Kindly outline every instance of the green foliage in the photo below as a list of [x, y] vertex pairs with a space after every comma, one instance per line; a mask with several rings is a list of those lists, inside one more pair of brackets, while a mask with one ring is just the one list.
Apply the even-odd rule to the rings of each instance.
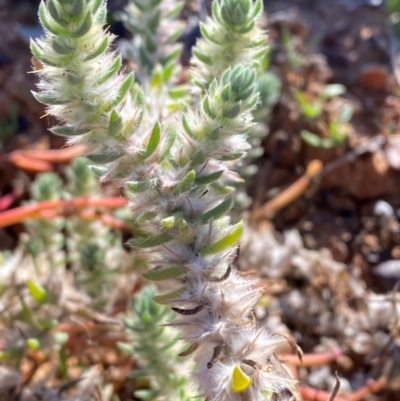
[[178, 19], [185, 2], [178, 0], [130, 0], [124, 11], [116, 14], [117, 19], [121, 20], [125, 26], [134, 36], [132, 41], [125, 41], [123, 45], [124, 56], [138, 64], [137, 71], [137, 77], [143, 84], [154, 78], [153, 71], [158, 64], [166, 68], [175, 68], [179, 58], [182, 49], [180, 44], [176, 44], [177, 39], [180, 37], [183, 31], [183, 25]]
[[124, 319], [125, 326], [131, 337], [131, 342], [118, 344], [121, 351], [132, 355], [139, 360], [140, 367], [131, 372], [131, 376], [138, 378], [145, 377], [150, 379], [150, 388], [135, 391], [134, 396], [140, 399], [155, 399], [160, 396], [181, 401], [188, 401], [194, 397], [188, 391], [187, 371], [190, 366], [178, 356], [181, 346], [177, 339], [178, 333], [170, 328], [161, 326], [174, 318], [174, 314], [168, 307], [158, 304], [152, 300], [157, 290], [152, 286], [145, 286], [137, 297], [132, 299], [131, 310]]

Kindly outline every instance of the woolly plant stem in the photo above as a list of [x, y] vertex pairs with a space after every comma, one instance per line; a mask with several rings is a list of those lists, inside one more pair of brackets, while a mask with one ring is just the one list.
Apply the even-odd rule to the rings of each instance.
[[[247, 56], [260, 56], [265, 38], [252, 43], [250, 35], [262, 10], [262, 1], [224, 0], [213, 4], [213, 19], [208, 23], [215, 28], [215, 37], [209, 37], [223, 54], [218, 54], [207, 46], [195, 54], [207, 53], [211, 60], [203, 57], [204, 69], [195, 61], [194, 78], [204, 89], [200, 102], [175, 123], [160, 121], [150, 126], [145, 118], [144, 95], [130, 74], [126, 77], [119, 73], [120, 59], [107, 48], [112, 37], [101, 29], [105, 21], [105, 3], [100, 0], [49, 0], [42, 2], [39, 15], [46, 32], [45, 38], [32, 43], [32, 51], [41, 64], [38, 100], [48, 105], [48, 113], [60, 119], [63, 124], [51, 129], [55, 133], [69, 137], [71, 143], [80, 142], [92, 148], [87, 158], [100, 165], [93, 168], [104, 179], [126, 185], [132, 213], [140, 228], [129, 244], [151, 254], [151, 263], [156, 267], [144, 276], [153, 281], [170, 280], [174, 291], [154, 297], [157, 302], [170, 305], [179, 316], [171, 325], [179, 327], [189, 345], [182, 357], [194, 353], [198, 368], [194, 371], [199, 394], [210, 400], [249, 400], [287, 401], [297, 398], [295, 382], [273, 354], [283, 338], [278, 335], [272, 336], [254, 324], [251, 312], [262, 291], [256, 280], [239, 274], [233, 266], [244, 225], [242, 221], [232, 226], [228, 213], [233, 203], [233, 189], [224, 185], [224, 179], [231, 174], [226, 163], [241, 157], [249, 147], [245, 135], [253, 128], [252, 113], [258, 102], [255, 79], [257, 74]], [[216, 36], [221, 30], [226, 36]]]

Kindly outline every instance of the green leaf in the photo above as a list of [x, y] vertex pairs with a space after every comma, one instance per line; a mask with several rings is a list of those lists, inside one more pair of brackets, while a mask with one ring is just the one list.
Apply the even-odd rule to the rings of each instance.
[[220, 38], [217, 36], [219, 35], [215, 35], [213, 30], [206, 24], [202, 22], [200, 22], [200, 29], [202, 36], [211, 42], [215, 44], [220, 45], [222, 44]]
[[[223, 111], [223, 115], [224, 117], [232, 119], [238, 116], [241, 110], [241, 105], [240, 103], [236, 103], [236, 104], [227, 109]], [[250, 107], [252, 107], [251, 105]]]
[[70, 3], [72, 3], [71, 6], [72, 6], [69, 11], [69, 14], [73, 17], [78, 17], [83, 13], [85, 8], [85, 4], [84, 0], [75, 0]]
[[88, 53], [84, 59], [85, 62], [93, 59], [99, 56], [104, 53], [107, 49], [108, 48], [110, 39], [109, 36], [105, 36], [98, 46], [94, 48], [91, 52]]
[[185, 265], [175, 265], [177, 266], [173, 266], [165, 268], [157, 268], [152, 270], [148, 272], [143, 275], [146, 279], [153, 281], [161, 281], [170, 279], [174, 279], [186, 273], [187, 269]]
[[353, 117], [354, 109], [352, 105], [347, 103], [341, 107], [338, 118], [338, 122], [341, 123], [348, 123], [351, 119]]
[[70, 85], [78, 85], [83, 82], [84, 76], [79, 76], [75, 74], [69, 73], [67, 73], [67, 80]]
[[297, 99], [299, 102], [303, 112], [306, 117], [312, 119], [319, 117], [322, 113], [323, 111], [323, 107], [322, 103], [318, 101], [312, 102], [310, 102], [307, 98], [306, 94], [304, 92], [298, 91], [296, 94]]
[[106, 82], [107, 81], [119, 71], [122, 65], [122, 59], [120, 55], [119, 56], [115, 58], [115, 59], [112, 63], [108, 71], [100, 78], [99, 79], [97, 83], [100, 85]]
[[163, 80], [164, 82], [163, 73], [163, 69], [161, 65], [157, 65], [154, 70], [150, 81], [150, 86], [157, 89], [157, 90], [161, 90], [163, 86]]
[[170, 9], [166, 15], [166, 18], [170, 19], [174, 19], [175, 18], [179, 15], [183, 8], [185, 4], [183, 1], [181, 1], [176, 4]]
[[222, 175], [224, 171], [225, 170], [222, 170], [206, 175], [197, 176], [195, 180], [195, 184], [198, 185], [206, 185], [211, 183], [219, 179]]
[[150, 237], [142, 238], [134, 238], [129, 241], [129, 245], [135, 248], [149, 248], [161, 245], [171, 240], [172, 238], [169, 234], [165, 233], [162, 233], [162, 234]]
[[211, 219], [215, 220], [225, 215], [231, 208], [233, 204], [233, 198], [234, 197], [230, 196], [223, 201], [218, 205], [201, 215], [198, 219], [201, 223], [205, 224]]
[[88, 165], [88, 167], [97, 177], [101, 177], [107, 173], [108, 173], [108, 168], [103, 166], [92, 165]]
[[94, 163], [103, 164], [109, 163], [116, 160], [121, 157], [124, 153], [125, 152], [119, 151], [109, 151], [111, 152], [95, 154], [90, 154], [86, 155], [87, 158]]
[[62, 126], [55, 126], [51, 128], [50, 127], [50, 131], [56, 135], [65, 136], [76, 136], [84, 134], [90, 131], [88, 130], [82, 129], [78, 129], [74, 126], [66, 125]]
[[202, 102], [203, 109], [208, 116], [212, 119], [216, 119], [218, 118], [218, 114], [214, 112], [214, 111], [211, 107], [209, 98], [207, 95]]
[[301, 132], [301, 136], [304, 141], [310, 145], [314, 147], [323, 148], [330, 148], [334, 146], [335, 146], [335, 141], [331, 138], [323, 138], [317, 135], [306, 130], [302, 130]]
[[38, 283], [32, 279], [27, 280], [27, 286], [31, 295], [36, 301], [40, 303], [44, 303], [48, 301], [49, 297], [49, 295], [45, 288]]
[[117, 94], [111, 102], [105, 107], [105, 111], [108, 111], [123, 101], [129, 91], [134, 83], [134, 73], [132, 72], [125, 78], [118, 90]]
[[153, 299], [156, 303], [164, 305], [164, 304], [168, 304], [177, 300], [183, 294], [186, 289], [184, 286], [183, 288], [167, 293], [159, 295], [154, 296]]
[[60, 332], [62, 331], [53, 333], [53, 339], [56, 344], [61, 345], [65, 344], [68, 340], [69, 338], [69, 334], [66, 332]]
[[192, 137], [194, 137], [194, 133], [195, 131], [192, 123], [185, 114], [184, 116], [183, 114], [182, 119], [182, 124], [186, 133]]
[[61, 15], [60, 14], [55, 4], [54, 0], [48, 0], [47, 3], [47, 9], [50, 15], [56, 22], [62, 26], [66, 25], [65, 24], [65, 21]]
[[333, 97], [340, 96], [346, 93], [346, 88], [344, 85], [338, 84], [330, 84], [326, 86], [325, 87], [321, 94], [322, 99], [326, 100], [331, 98]]
[[211, 255], [222, 252], [236, 245], [240, 239], [242, 235], [244, 228], [244, 224], [242, 220], [234, 226], [232, 226], [228, 234], [224, 237], [216, 242], [205, 247], [200, 253], [203, 256]]
[[182, 180], [182, 181], [177, 184], [175, 188], [171, 191], [174, 194], [178, 194], [190, 190], [195, 180], [196, 174], [194, 170], [190, 170], [185, 176]]
[[110, 117], [108, 127], [108, 132], [110, 136], [115, 137], [120, 133], [123, 127], [123, 123], [122, 119], [120, 115], [116, 109], [113, 109], [110, 114]]
[[159, 163], [161, 163], [164, 159], [168, 157], [170, 153], [170, 151], [174, 143], [178, 133], [175, 124], [171, 124], [168, 128], [165, 139], [163, 140], [162, 147], [159, 158]]
[[39, 93], [35, 92], [32, 91], [32, 93], [36, 100], [37, 100], [41, 103], [48, 105], [62, 105], [70, 102], [70, 100], [68, 99], [61, 99], [54, 96], [43, 93]]
[[168, 36], [165, 42], [165, 44], [174, 44], [182, 35], [184, 31], [184, 27], [179, 27]]
[[234, 153], [223, 155], [221, 158], [220, 156], [220, 160], [225, 161], [231, 161], [236, 160], [243, 156], [243, 153], [237, 152], [238, 153]]
[[126, 182], [126, 185], [127, 189], [135, 193], [143, 192], [143, 191], [154, 188], [157, 184], [158, 179], [154, 178], [153, 179], [138, 181], [130, 181]]
[[117, 347], [121, 352], [125, 354], [129, 354], [129, 355], [133, 353], [134, 352], [134, 348], [132, 344], [123, 342], [117, 342]]
[[161, 126], [159, 122], [156, 122], [150, 135], [150, 137], [145, 150], [143, 154], [142, 155], [143, 160], [149, 157], [154, 153], [158, 146], [160, 142], [161, 136]]
[[263, 4], [262, 0], [256, 0], [248, 16], [249, 19], [252, 20], [260, 17], [262, 13], [263, 9]]
[[175, 99], [183, 97], [188, 95], [189, 93], [189, 86], [187, 85], [181, 85], [177, 86], [170, 88], [168, 92], [170, 97], [173, 99]]
[[73, 53], [74, 49], [71, 48], [64, 43], [61, 39], [56, 37], [57, 38], [53, 38], [52, 43], [52, 47], [55, 52], [62, 55], [67, 55]]
[[40, 341], [36, 338], [27, 338], [25, 342], [27, 347], [31, 350], [36, 350], [40, 349]]
[[92, 26], [92, 17], [90, 12], [88, 12], [82, 24], [76, 31], [72, 33], [72, 36], [78, 38], [83, 36], [89, 32]]

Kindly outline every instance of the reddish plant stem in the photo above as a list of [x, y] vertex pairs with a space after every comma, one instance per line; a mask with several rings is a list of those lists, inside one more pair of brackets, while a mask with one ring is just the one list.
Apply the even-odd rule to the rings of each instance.
[[290, 354], [278, 355], [279, 359], [284, 363], [288, 363], [292, 365], [309, 367], [314, 366], [318, 366], [325, 365], [337, 359], [337, 357], [341, 355], [342, 351], [338, 349], [332, 352], [320, 353], [321, 354], [316, 353], [304, 354], [301, 361], [296, 355]]
[[5, 227], [22, 222], [27, 219], [32, 218], [37, 218], [39, 213], [47, 210], [68, 209], [66, 208], [78, 209], [90, 207], [99, 208], [105, 208], [116, 209], [125, 206], [127, 202], [126, 198], [120, 197], [98, 198], [81, 197], [68, 200], [56, 200], [44, 201], [33, 204], [23, 206], [9, 210], [0, 213], [0, 227]]
[[85, 148], [81, 146], [72, 146], [72, 147], [60, 149], [44, 149], [46, 150], [30, 149], [16, 150], [8, 154], [0, 154], [0, 162], [9, 162], [13, 164], [17, 167], [27, 171], [36, 172], [43, 172], [52, 171], [53, 167], [52, 163], [60, 164], [67, 163], [76, 157], [83, 155], [85, 152]]
[[9, 193], [5, 195], [0, 198], [0, 212], [6, 210], [23, 195], [23, 191], [20, 189], [15, 188]]
[[[346, 397], [338, 396], [335, 397], [334, 401], [363, 401], [367, 395], [377, 392], [385, 388], [387, 384], [387, 379], [383, 377], [376, 381], [374, 380], [369, 380], [366, 385]], [[300, 386], [299, 390], [301, 395], [305, 401], [328, 401], [332, 395], [328, 392], [324, 391], [305, 386]]]
[[322, 162], [318, 160], [312, 160], [307, 166], [305, 174], [292, 184], [276, 196], [254, 212], [251, 218], [253, 222], [259, 219], [268, 219], [278, 211], [286, 206], [304, 194], [306, 190], [317, 176], [321, 173], [323, 166]]

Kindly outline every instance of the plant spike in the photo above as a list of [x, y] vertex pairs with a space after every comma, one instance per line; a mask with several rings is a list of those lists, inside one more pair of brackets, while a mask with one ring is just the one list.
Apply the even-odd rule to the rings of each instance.
[[[74, 136], [74, 141], [82, 141], [92, 146], [89, 157], [102, 164], [103, 178], [125, 184], [132, 214], [141, 223], [131, 245], [151, 254], [151, 262], [167, 274], [152, 276], [160, 280], [167, 279], [173, 283], [172, 291], [154, 298], [161, 303], [169, 304], [180, 316], [171, 324], [182, 328], [182, 338], [191, 343], [186, 353], [193, 352], [198, 365], [194, 374], [200, 395], [214, 401], [271, 400], [288, 401], [297, 397], [295, 382], [275, 357], [275, 349], [284, 339], [277, 335], [272, 336], [252, 323], [251, 312], [262, 291], [256, 280], [241, 275], [232, 268], [243, 228], [243, 222], [232, 225], [228, 214], [233, 189], [223, 184], [227, 176], [233, 176], [226, 161], [235, 160], [247, 151], [246, 135], [253, 127], [252, 113], [259, 101], [256, 82], [256, 71], [248, 58], [249, 54], [257, 60], [263, 56], [265, 38], [255, 28], [255, 20], [262, 12], [262, 1], [240, 0], [215, 1], [213, 7], [215, 21], [226, 30], [225, 37], [214, 36], [219, 40], [217, 48], [223, 50], [220, 56], [207, 46], [200, 49], [213, 58], [212, 75], [201, 68], [201, 78], [207, 81], [203, 92], [183, 117], [172, 121], [159, 114], [160, 127], [154, 125], [153, 110], [142, 109], [146, 97], [131, 77], [125, 78], [118, 73], [118, 59], [109, 50], [87, 62], [87, 47], [97, 48], [104, 37], [101, 27], [104, 22], [104, 1], [97, 8], [97, 2], [89, 0], [84, 5], [81, 20], [71, 13], [77, 0], [59, 2], [57, 10], [62, 18], [51, 16], [48, 2], [42, 4], [42, 23], [46, 29], [46, 38], [37, 42], [44, 68], [39, 71], [41, 78], [39, 99], [50, 104], [49, 112], [75, 131], [83, 130], [83, 134]], [[52, 47], [54, 37], [72, 49], [72, 56], [55, 53]], [[243, 34], [248, 36], [252, 46], [244, 46]], [[79, 82], [66, 78], [64, 73], [72, 74]], [[172, 266], [179, 266], [179, 274], [171, 273]], [[234, 57], [228, 60], [227, 48]], [[155, 115], [163, 108], [161, 103]]]

